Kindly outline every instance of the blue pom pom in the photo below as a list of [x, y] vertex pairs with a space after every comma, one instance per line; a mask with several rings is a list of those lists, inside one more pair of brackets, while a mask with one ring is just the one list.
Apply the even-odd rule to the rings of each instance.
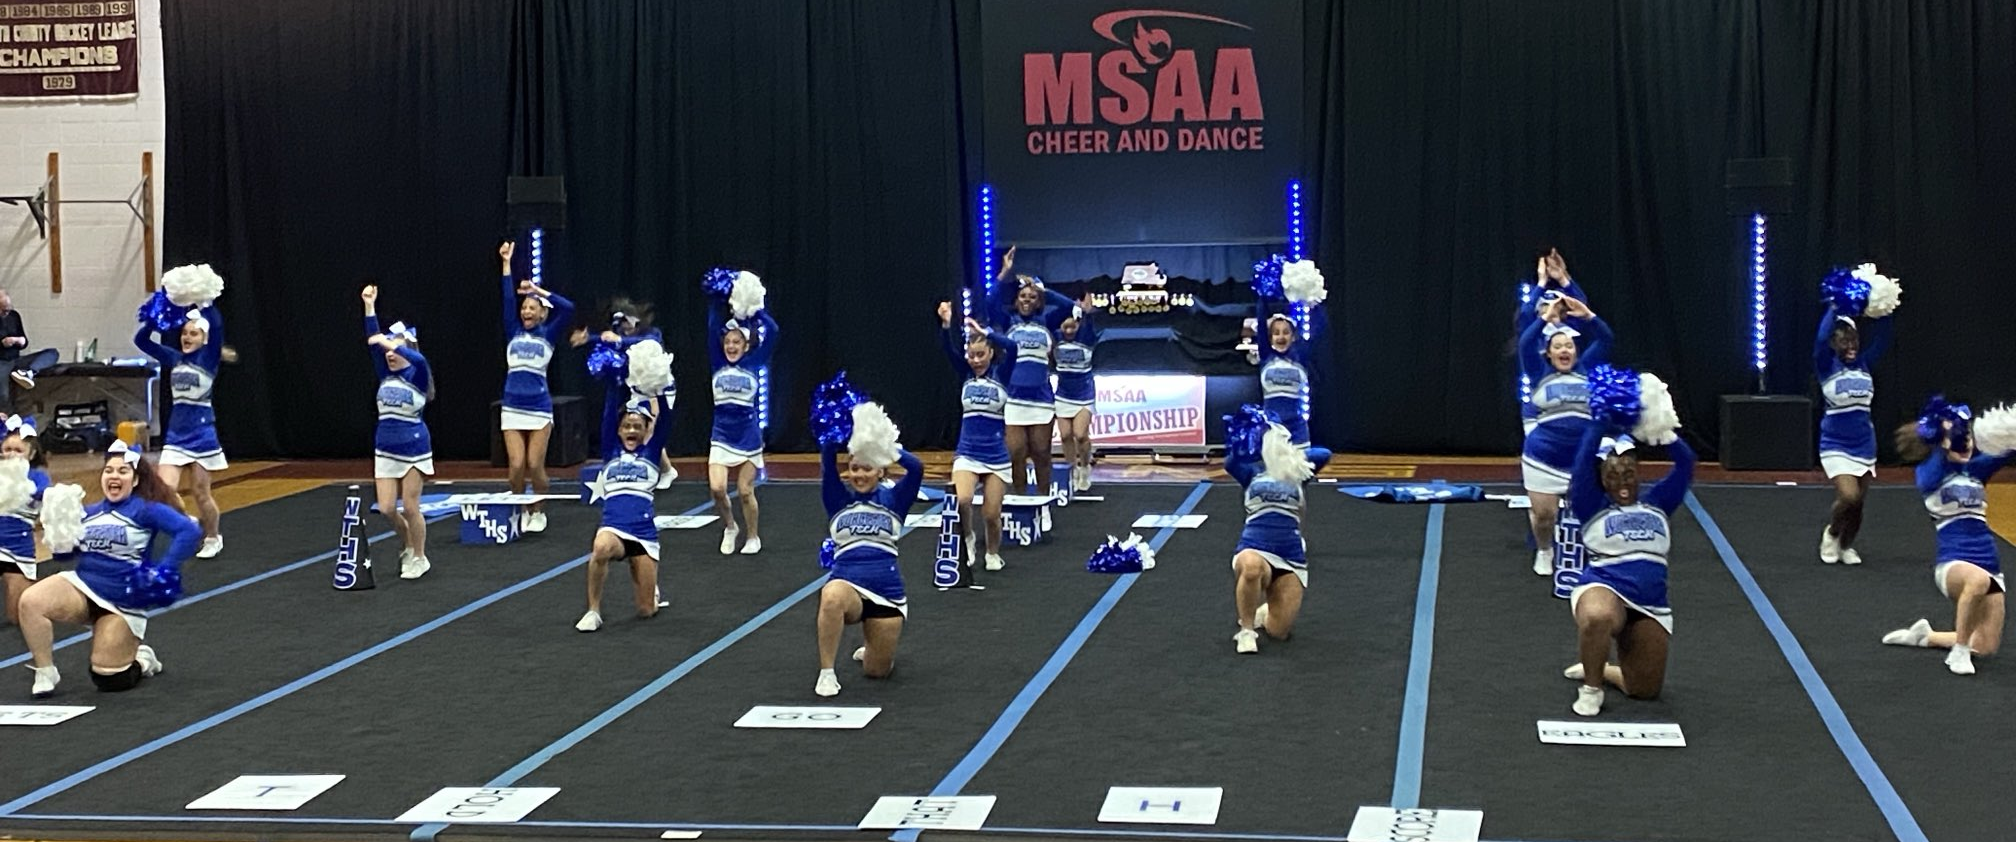
[[822, 542], [820, 553], [820, 568], [829, 570], [833, 568], [835, 564], [836, 541], [828, 537]]
[[718, 266], [708, 270], [703, 277], [703, 291], [709, 298], [724, 301], [729, 297], [736, 279], [740, 271], [731, 268]]
[[1823, 300], [1830, 304], [1838, 314], [1850, 316], [1858, 316], [1863, 314], [1866, 308], [1871, 289], [1867, 281], [1854, 277], [1852, 268], [1836, 268], [1823, 279], [1821, 289]]
[[174, 604], [184, 592], [179, 570], [171, 566], [148, 563], [132, 568], [128, 575], [124, 605], [145, 610], [164, 608]]
[[140, 322], [158, 332], [171, 332], [179, 329], [186, 318], [186, 308], [177, 307], [169, 299], [165, 290], [158, 290], [139, 308], [138, 317]]
[[811, 427], [818, 442], [823, 445], [831, 444], [837, 447], [844, 447], [852, 434], [852, 409], [867, 398], [847, 381], [846, 373], [843, 369], [833, 378], [815, 388], [812, 399]]
[[1285, 256], [1277, 253], [1265, 260], [1254, 262], [1253, 269], [1252, 286], [1257, 296], [1264, 299], [1276, 299], [1285, 297], [1281, 281], [1284, 268], [1289, 261]]
[[1931, 396], [1917, 420], [1917, 434], [1922, 441], [1939, 442], [1947, 438], [1944, 422], [1951, 422], [1951, 441], [1964, 441], [1970, 432], [1971, 408], [1965, 404], [1950, 404], [1942, 394]]
[[598, 377], [612, 377], [620, 379], [627, 376], [627, 355], [617, 343], [596, 342], [587, 360], [587, 368], [591, 375]]
[[1088, 559], [1086, 567], [1089, 572], [1114, 574], [1139, 573], [1144, 570], [1142, 557], [1138, 547], [1123, 547], [1119, 541], [1109, 540], [1097, 549]]
[[1234, 413], [1222, 417], [1226, 426], [1225, 445], [1228, 455], [1235, 459], [1260, 458], [1262, 440], [1271, 423], [1279, 423], [1278, 416], [1265, 410], [1260, 404], [1245, 404]]
[[1643, 409], [1639, 391], [1639, 375], [1629, 368], [1599, 365], [1588, 374], [1590, 413], [1598, 421], [1611, 427], [1628, 431], [1636, 426]]

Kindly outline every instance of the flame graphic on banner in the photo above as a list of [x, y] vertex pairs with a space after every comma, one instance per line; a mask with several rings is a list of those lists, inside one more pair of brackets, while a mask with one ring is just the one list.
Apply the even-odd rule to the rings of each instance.
[[[1152, 66], [1159, 64], [1167, 55], [1168, 50], [1173, 47], [1173, 40], [1167, 31], [1162, 29], [1148, 29], [1137, 20], [1133, 46], [1145, 65]], [[1158, 45], [1165, 50], [1159, 54], [1153, 48]]]
[[[1096, 34], [1116, 44], [1127, 45], [1125, 41], [1115, 33], [1116, 26], [1125, 21], [1146, 17], [1161, 17], [1203, 21], [1227, 25], [1251, 31], [1250, 26], [1227, 19], [1195, 13], [1178, 11], [1141, 9], [1110, 12], [1099, 16], [1092, 21], [1092, 27]], [[1138, 39], [1135, 46], [1139, 49]], [[1137, 23], [1137, 34], [1140, 27]]]

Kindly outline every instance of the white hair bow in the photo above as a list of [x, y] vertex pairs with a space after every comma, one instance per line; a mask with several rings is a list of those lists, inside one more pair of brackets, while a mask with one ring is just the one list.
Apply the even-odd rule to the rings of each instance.
[[1635, 442], [1629, 435], [1615, 437], [1605, 437], [1599, 447], [1599, 455], [1603, 458], [1608, 458], [1612, 456], [1620, 456], [1635, 449]]
[[18, 435], [24, 438], [35, 438], [38, 434], [33, 419], [27, 416], [16, 414], [8, 417], [5, 422], [5, 428], [10, 435]]
[[634, 399], [626, 403], [625, 412], [629, 414], [636, 414], [642, 416], [648, 420], [655, 418], [655, 406], [653, 401], [646, 399]]
[[385, 335], [395, 338], [402, 338], [409, 342], [418, 342], [417, 329], [401, 321], [395, 323], [385, 331]]
[[1563, 323], [1548, 323], [1542, 331], [1543, 344], [1550, 342], [1553, 335], [1564, 334], [1572, 338], [1581, 336], [1580, 332], [1574, 328]]
[[121, 457], [128, 466], [138, 465], [142, 458], [142, 454], [138, 451], [130, 448], [124, 440], [115, 440], [106, 450], [108, 458], [114, 456]]
[[193, 325], [203, 332], [209, 332], [211, 326], [207, 319], [202, 316], [200, 310], [190, 310], [187, 315], [185, 321], [185, 325]]

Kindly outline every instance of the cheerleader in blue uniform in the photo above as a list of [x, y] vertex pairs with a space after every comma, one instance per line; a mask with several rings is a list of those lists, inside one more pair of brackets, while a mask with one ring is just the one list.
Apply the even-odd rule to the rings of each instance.
[[1067, 463], [1070, 467], [1070, 490], [1077, 492], [1089, 491], [1091, 487], [1093, 457], [1090, 436], [1096, 401], [1096, 385], [1093, 372], [1094, 354], [1100, 333], [1089, 299], [1078, 304], [1073, 316], [1061, 323], [1054, 353], [1057, 371], [1055, 413]]
[[[1594, 716], [1602, 709], [1606, 680], [1634, 699], [1656, 699], [1663, 687], [1672, 622], [1667, 586], [1671, 514], [1682, 505], [1691, 484], [1696, 456], [1678, 437], [1666, 447], [1674, 465], [1667, 475], [1641, 494], [1636, 443], [1627, 435], [1606, 436], [1597, 424], [1589, 423], [1577, 445], [1575, 467], [1569, 490], [1572, 513], [1582, 522], [1582, 543], [1586, 559], [1579, 584], [1570, 593], [1570, 605], [1577, 628], [1580, 661], [1563, 671], [1567, 678], [1583, 682], [1572, 710], [1583, 716]], [[1619, 663], [1607, 664], [1614, 640]]]
[[1535, 575], [1552, 576], [1554, 561], [1554, 532], [1562, 496], [1569, 492], [1570, 477], [1580, 455], [1574, 452], [1590, 422], [1586, 370], [1607, 358], [1612, 336], [1610, 328], [1579, 299], [1548, 293], [1539, 319], [1527, 325], [1518, 343], [1522, 369], [1532, 386], [1528, 404], [1537, 421], [1525, 437], [1522, 458], [1523, 485], [1531, 502], [1529, 517], [1537, 548], [1532, 568]]
[[136, 346], [170, 372], [172, 402], [162, 451], [156, 459], [162, 479], [169, 487], [179, 489], [183, 468], [190, 468], [192, 495], [204, 538], [196, 557], [205, 560], [221, 554], [220, 510], [212, 492], [212, 473], [229, 467], [218, 439], [212, 401], [214, 386], [225, 344], [221, 316], [214, 303], [190, 312], [177, 332], [176, 347], [170, 348], [155, 340], [151, 326], [144, 321], [134, 339]]
[[377, 286], [369, 285], [360, 293], [364, 304], [367, 343], [376, 349], [373, 357], [379, 380], [376, 395], [378, 422], [375, 434], [374, 474], [379, 512], [388, 519], [402, 542], [400, 577], [404, 579], [418, 579], [432, 567], [426, 556], [426, 521], [419, 503], [424, 477], [434, 473], [430, 433], [423, 419], [424, 408], [435, 395], [430, 366], [418, 349], [417, 331], [401, 322], [382, 331], [376, 314]]
[[[1550, 249], [1549, 253], [1539, 257], [1533, 282], [1527, 285], [1526, 291], [1515, 311], [1513, 339], [1515, 343], [1523, 336], [1528, 326], [1540, 319], [1541, 310], [1551, 305], [1553, 298], [1565, 296], [1586, 304], [1589, 300], [1586, 294], [1565, 268], [1565, 260], [1556, 249]], [[1529, 434], [1538, 421], [1538, 413], [1531, 404], [1527, 395], [1521, 398], [1522, 430]]]
[[[1308, 423], [1303, 413], [1303, 400], [1310, 387], [1310, 343], [1302, 341], [1296, 320], [1289, 315], [1291, 308], [1286, 300], [1262, 297], [1257, 304], [1258, 324], [1264, 328], [1266, 340], [1259, 343], [1261, 392], [1265, 411], [1276, 417], [1289, 433], [1293, 444], [1301, 450], [1317, 471], [1331, 459], [1331, 450], [1312, 446]], [[1313, 307], [1308, 310], [1309, 318], [1315, 319], [1318, 309]]]
[[[819, 673], [814, 692], [823, 698], [837, 695], [841, 688], [834, 670], [844, 626], [860, 623], [866, 645], [855, 650], [853, 659], [862, 663], [866, 678], [885, 678], [893, 671], [895, 650], [909, 609], [897, 557], [897, 543], [925, 476], [922, 461], [896, 443], [895, 429], [873, 403], [855, 409], [855, 434], [849, 443], [850, 456], [844, 471], [839, 467], [834, 443], [821, 443], [822, 498], [829, 515], [829, 538], [834, 544], [831, 578], [821, 587], [817, 623]], [[864, 412], [870, 409], [882, 419], [883, 435], [865, 434]], [[900, 463], [905, 473], [892, 483], [884, 483], [890, 462]]]
[[654, 617], [659, 605], [657, 575], [660, 547], [654, 518], [653, 493], [658, 482], [665, 435], [671, 425], [658, 422], [656, 399], [640, 396], [617, 412], [605, 414], [602, 430], [604, 464], [595, 484], [603, 507], [602, 519], [593, 541], [587, 575], [587, 610], [575, 627], [581, 632], [594, 632], [604, 624], [599, 608], [608, 566], [613, 561], [628, 560], [639, 619]]
[[1227, 446], [1226, 471], [1243, 487], [1246, 516], [1232, 563], [1239, 628], [1234, 637], [1236, 653], [1257, 653], [1260, 628], [1277, 640], [1288, 640], [1299, 612], [1308, 577], [1305, 542], [1299, 529], [1305, 506], [1303, 487], [1316, 470], [1284, 424], [1268, 423], [1257, 454], [1246, 447]]
[[[998, 571], [1005, 566], [999, 551], [1002, 538], [1002, 501], [1006, 490], [1011, 461], [1005, 433], [1007, 390], [998, 377], [1000, 367], [1010, 364], [1015, 344], [1004, 334], [990, 331], [974, 319], [967, 319], [964, 333], [954, 327], [950, 302], [940, 302], [938, 310], [943, 348], [957, 371], [967, 376], [961, 387], [962, 422], [951, 473], [961, 522], [968, 530], [964, 540], [969, 558], [983, 549], [985, 570]], [[977, 488], [982, 498], [980, 520], [974, 518], [972, 502]]]
[[177, 493], [165, 484], [151, 463], [119, 441], [109, 447], [100, 479], [104, 500], [84, 508], [82, 541], [76, 546], [75, 569], [40, 579], [23, 594], [20, 609], [21, 628], [30, 653], [34, 677], [31, 693], [36, 699], [52, 696], [61, 677], [53, 662], [54, 622], [89, 626], [92, 630], [90, 662], [92, 682], [103, 692], [126, 691], [162, 671], [162, 664], [151, 647], [143, 643], [149, 620], [143, 607], [132, 602], [133, 573], [143, 565], [177, 570], [194, 552], [202, 535], [200, 527], [178, 509]]
[[[571, 301], [526, 281], [513, 281], [512, 261], [516, 243], [506, 242], [498, 248], [501, 259], [507, 371], [501, 403], [500, 426], [509, 466], [509, 488], [513, 494], [524, 494], [528, 487], [536, 494], [545, 495], [551, 487], [545, 465], [553, 420], [553, 406], [547, 378], [548, 367], [575, 309]], [[542, 501], [531, 504], [523, 526], [526, 532], [544, 532], [547, 520]]]
[[[1052, 483], [1051, 445], [1056, 413], [1056, 398], [1051, 380], [1054, 334], [1073, 313], [1074, 303], [1064, 295], [1046, 290], [1039, 278], [1018, 274], [1016, 284], [1007, 283], [1016, 251], [1012, 246], [1003, 257], [1003, 266], [988, 300], [992, 326], [1009, 337], [1015, 346], [1014, 359], [1008, 373], [1005, 427], [1010, 459], [1010, 483], [1017, 494], [1028, 493], [1029, 464], [1033, 461], [1038, 495], [1047, 495]], [[1048, 507], [1041, 510], [1042, 530], [1050, 529]]]
[[38, 562], [35, 527], [40, 511], [43, 493], [50, 485], [46, 457], [40, 445], [33, 418], [14, 414], [6, 419], [4, 437], [0, 439], [0, 459], [17, 459], [26, 462], [25, 478], [32, 490], [25, 500], [10, 510], [0, 512], [0, 598], [4, 598], [5, 614], [9, 621], [18, 623], [18, 609], [21, 596], [47, 569]]
[[710, 346], [712, 372], [711, 384], [715, 407], [710, 437], [709, 488], [717, 515], [725, 525], [720, 551], [723, 555], [736, 553], [736, 541], [742, 530], [737, 527], [727, 490], [730, 471], [734, 470], [747, 537], [739, 552], [752, 555], [760, 552], [759, 508], [755, 490], [756, 477], [764, 462], [764, 441], [757, 411], [760, 371], [769, 365], [779, 333], [779, 327], [766, 309], [755, 312], [745, 324], [717, 310], [709, 310], [710, 335], [717, 340]]
[[1887, 345], [1891, 330], [1890, 318], [1871, 319], [1866, 335], [1858, 328], [1855, 320], [1830, 306], [1822, 317], [1815, 345], [1815, 370], [1826, 409], [1820, 425], [1819, 461], [1837, 491], [1828, 525], [1824, 528], [1819, 557], [1826, 563], [1860, 564], [1861, 558], [1852, 545], [1862, 525], [1865, 494], [1875, 475], [1876, 441], [1869, 410], [1873, 399], [1873, 381], [1869, 368]]
[[[619, 297], [610, 304], [606, 321], [610, 326], [597, 336], [591, 335], [586, 327], [576, 328], [570, 340], [572, 347], [582, 347], [595, 338], [625, 354], [631, 346], [646, 340], [663, 342], [661, 332], [652, 325], [652, 309], [650, 304]], [[625, 406], [632, 401], [651, 397], [630, 389], [625, 379], [626, 372], [603, 372], [609, 388], [605, 393], [604, 418], [621, 414]], [[677, 380], [674, 374], [657, 398], [657, 423], [669, 425], [677, 396]], [[668, 451], [661, 458], [657, 490], [664, 490], [670, 487], [677, 475]]]
[[1985, 483], [2011, 459], [2011, 453], [1992, 455], [1978, 452], [1968, 428], [1970, 414], [1963, 404], [1928, 413], [1925, 421], [1905, 424], [1896, 435], [1898, 451], [1904, 459], [1919, 461], [1915, 476], [1925, 506], [1934, 523], [1937, 547], [1932, 568], [1934, 585], [1955, 605], [1954, 631], [1933, 631], [1928, 619], [1919, 619], [1910, 627], [1890, 632], [1881, 639], [1884, 644], [1947, 649], [1946, 666], [1955, 675], [1974, 675], [1973, 655], [1994, 655], [1999, 649], [2005, 618], [2006, 578], [1999, 565], [1996, 537], [1987, 524]]

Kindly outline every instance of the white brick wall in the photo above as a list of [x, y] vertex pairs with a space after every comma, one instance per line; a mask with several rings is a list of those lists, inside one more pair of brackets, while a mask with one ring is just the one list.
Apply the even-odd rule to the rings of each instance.
[[[142, 224], [124, 205], [62, 205], [64, 291], [51, 293], [48, 246], [24, 207], [0, 205], [0, 282], [22, 315], [32, 348], [57, 347], [67, 362], [73, 355], [75, 341], [99, 339], [99, 357], [133, 355], [134, 313], [146, 296], [142, 271]], [[140, 41], [140, 92], [137, 99], [78, 103], [0, 103], [0, 195], [31, 193], [45, 180], [47, 153], [60, 152], [62, 199], [124, 199], [139, 185], [141, 152], [153, 151], [157, 256], [162, 248], [160, 218], [164, 176], [165, 106], [160, 0], [141, 0], [139, 7]]]

